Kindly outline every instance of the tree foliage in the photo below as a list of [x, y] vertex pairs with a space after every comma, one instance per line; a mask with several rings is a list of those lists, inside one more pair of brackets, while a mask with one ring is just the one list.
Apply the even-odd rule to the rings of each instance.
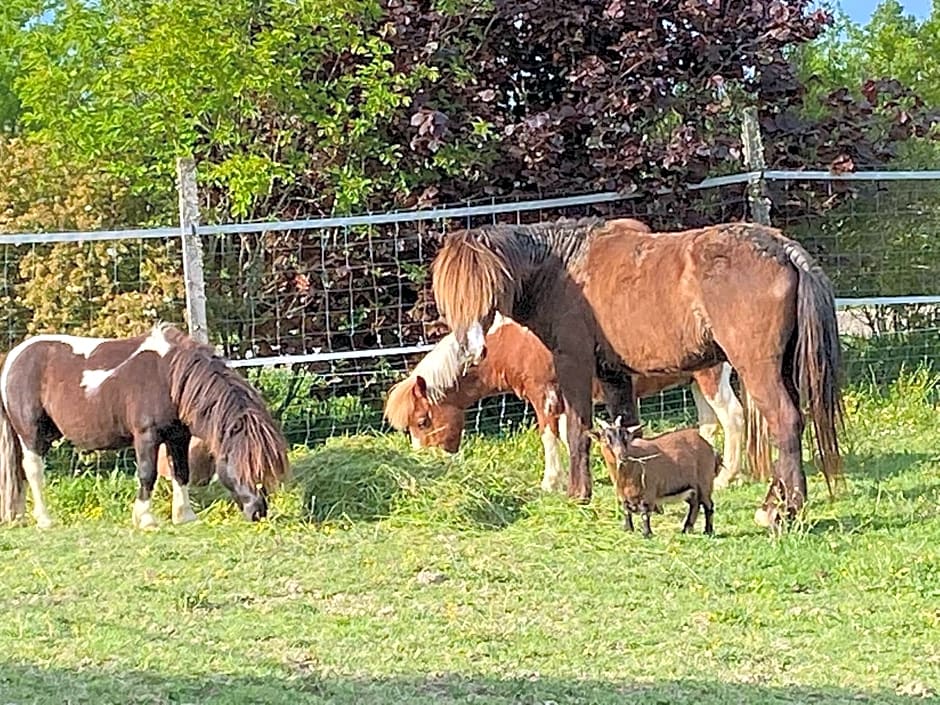
[[[234, 0], [223, 7], [209, 0], [8, 0], [0, 12], [0, 122], [18, 135], [11, 170], [0, 169], [3, 230], [64, 229], [174, 222], [176, 211], [174, 159], [189, 153], [198, 160], [204, 220], [281, 218], [461, 202], [472, 199], [568, 194], [613, 189], [654, 194], [667, 185], [678, 191], [648, 202], [654, 222], [678, 226], [700, 222], [681, 187], [710, 175], [741, 169], [740, 108], [758, 106], [771, 166], [847, 169], [889, 163], [912, 141], [935, 135], [936, 68], [918, 71], [910, 53], [934, 54], [937, 24], [912, 25], [887, 4], [869, 29], [824, 35], [831, 17], [809, 0], [586, 0], [578, 4], [529, 0]], [[264, 239], [208, 243], [209, 310], [221, 320], [245, 320], [220, 333], [238, 349], [247, 328], [275, 347], [279, 323], [310, 336], [304, 345], [329, 348], [377, 344], [383, 323], [378, 312], [405, 300], [415, 318], [434, 316], [418, 272], [430, 239], [368, 241], [372, 234], [356, 231], [335, 251], [304, 247], [304, 235], [284, 235], [275, 253]], [[18, 296], [31, 327], [105, 330], [162, 314], [179, 321], [179, 273], [160, 248], [112, 253], [97, 245], [82, 252], [80, 274], [67, 265], [79, 257], [64, 247], [21, 259]], [[356, 335], [339, 341], [322, 332], [345, 317], [355, 322]], [[15, 161], [35, 148], [43, 164], [28, 175]], [[124, 297], [127, 320], [111, 313], [109, 297]], [[420, 320], [399, 327], [408, 341], [425, 329]], [[375, 259], [416, 264], [415, 272], [377, 264]], [[327, 314], [326, 296], [348, 292]], [[842, 44], [852, 49], [838, 63], [829, 62]], [[169, 272], [150, 293], [148, 276]]]

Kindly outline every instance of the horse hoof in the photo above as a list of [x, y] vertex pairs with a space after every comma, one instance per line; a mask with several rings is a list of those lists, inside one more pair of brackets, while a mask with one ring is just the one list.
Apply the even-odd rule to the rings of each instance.
[[174, 525], [180, 525], [197, 521], [198, 519], [197, 515], [188, 507], [186, 511], [176, 512], [173, 513], [172, 521]]
[[44, 530], [52, 528], [54, 524], [53, 520], [47, 515], [37, 516], [36, 519], [37, 527]]

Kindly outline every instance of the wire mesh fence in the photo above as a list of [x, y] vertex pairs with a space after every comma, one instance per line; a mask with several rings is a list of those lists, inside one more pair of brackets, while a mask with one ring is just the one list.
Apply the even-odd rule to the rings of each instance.
[[[333, 435], [387, 429], [381, 416], [385, 394], [445, 334], [430, 293], [428, 266], [443, 235], [455, 229], [500, 223], [525, 223], [590, 216], [639, 218], [655, 230], [674, 230], [748, 218], [748, 173], [721, 178], [670, 199], [591, 194], [532, 202], [492, 201], [462, 204], [450, 209], [295, 222], [202, 226], [208, 327], [213, 343], [263, 391], [292, 443], [315, 444]], [[846, 381], [890, 381], [904, 367], [936, 363], [940, 349], [940, 240], [940, 174], [876, 175], [838, 179], [819, 174], [766, 172], [773, 223], [809, 248], [833, 280], [840, 303], [840, 324], [844, 335]], [[151, 231], [8, 236], [1, 242], [3, 275], [0, 290], [6, 350], [30, 333], [49, 332], [126, 336], [141, 332], [141, 321], [183, 322], [185, 291], [178, 230]], [[483, 401], [468, 412], [467, 430], [478, 433], [499, 433], [531, 423], [533, 417], [526, 404], [507, 394]], [[640, 401], [643, 419], [681, 423], [695, 420], [690, 389], [680, 387]]]

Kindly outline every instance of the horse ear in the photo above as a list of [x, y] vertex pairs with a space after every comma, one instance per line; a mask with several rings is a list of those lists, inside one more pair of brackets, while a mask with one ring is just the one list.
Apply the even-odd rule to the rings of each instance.
[[415, 379], [415, 384], [413, 389], [413, 393], [416, 398], [427, 399], [427, 382], [423, 376], [418, 375]]

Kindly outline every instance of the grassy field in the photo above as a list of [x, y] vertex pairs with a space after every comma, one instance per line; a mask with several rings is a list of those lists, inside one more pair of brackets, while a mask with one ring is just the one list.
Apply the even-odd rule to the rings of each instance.
[[52, 478], [49, 498], [59, 526], [44, 533], [31, 526], [0, 529], [0, 703], [622, 703], [764, 703], [851, 702], [918, 703], [937, 699], [940, 688], [940, 436], [933, 383], [926, 375], [912, 375], [882, 394], [849, 394], [849, 426], [845, 439], [848, 481], [831, 504], [819, 474], [811, 475], [807, 522], [775, 539], [752, 523], [763, 487], [745, 483], [717, 495], [716, 538], [680, 535], [681, 507], [654, 518], [654, 539], [624, 533], [600, 465], [595, 501], [587, 508], [538, 492], [541, 447], [533, 431], [500, 441], [474, 440], [456, 457], [411, 452], [402, 436], [337, 439], [316, 450], [294, 452], [296, 485], [278, 496], [271, 519], [257, 526], [244, 523], [214, 485], [195, 495], [203, 507], [200, 524], [176, 528], [168, 524], [169, 498], [164, 486], [156, 505], [166, 524], [158, 533], [131, 531], [129, 513], [135, 482], [124, 476]]

